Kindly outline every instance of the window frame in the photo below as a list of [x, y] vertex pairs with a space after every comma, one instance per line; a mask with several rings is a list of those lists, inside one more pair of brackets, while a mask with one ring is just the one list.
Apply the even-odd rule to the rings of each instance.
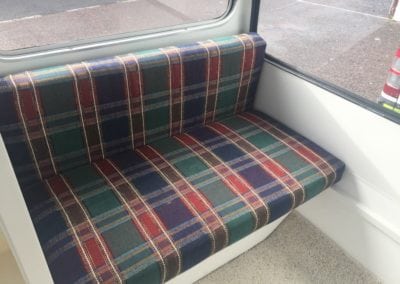
[[12, 50], [0, 50], [0, 60], [7, 61], [12, 61], [35, 57], [69, 52], [78, 51], [100, 47], [118, 45], [116, 44], [126, 43], [144, 38], [158, 36], [165, 34], [176, 33], [186, 30], [193, 29], [202, 28], [206, 26], [211, 26], [220, 23], [228, 18], [235, 6], [236, 0], [227, 0], [228, 4], [224, 13], [217, 18], [184, 24], [174, 25], [163, 27], [123, 33], [109, 35], [77, 40], [72, 42], [51, 44], [33, 47], [23, 48]]
[[[329, 92], [355, 104], [376, 114], [400, 125], [400, 116], [382, 106], [378, 103], [367, 99], [353, 92], [328, 81], [320, 78], [319, 77], [301, 70], [297, 67], [273, 56], [266, 51], [264, 58], [264, 61], [274, 66], [299, 78], [315, 85]], [[257, 32], [258, 27], [259, 13], [261, 0], [252, 0], [252, 10], [250, 28], [250, 32]], [[382, 82], [382, 89], [383, 87], [385, 82]]]

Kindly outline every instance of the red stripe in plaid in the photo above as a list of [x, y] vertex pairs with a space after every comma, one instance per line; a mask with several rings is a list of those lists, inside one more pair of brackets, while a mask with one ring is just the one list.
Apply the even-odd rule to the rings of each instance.
[[32, 79], [28, 73], [21, 75], [23, 84], [31, 85], [31, 88], [26, 88], [20, 91], [14, 79], [11, 75], [9, 77], [14, 89], [16, 108], [18, 110], [19, 120], [24, 124], [25, 135], [30, 146], [32, 156], [34, 160], [41, 178], [46, 178], [56, 174], [57, 172], [54, 162], [44, 124], [38, 95]]
[[57, 170], [54, 161], [52, 152], [46, 131], [46, 127], [44, 122], [41, 98], [40, 97], [36, 88], [34, 81], [31, 76], [29, 72], [26, 72], [27, 77], [28, 77], [32, 87], [34, 98], [33, 98], [36, 104], [36, 108], [38, 117], [40, 122], [41, 128], [43, 132], [42, 133], [44, 134], [43, 138], [47, 147], [48, 154], [54, 174], [57, 174]]
[[94, 164], [94, 165], [112, 187], [120, 200], [134, 221], [134, 223], [141, 233], [143, 238], [150, 244], [154, 251], [158, 256], [162, 265], [163, 281], [164, 282], [179, 274], [181, 267], [181, 257], [179, 251], [168, 234], [166, 229], [156, 215], [140, 196], [137, 191], [117, 167], [110, 160], [102, 160]]
[[68, 216], [73, 214], [69, 212], [69, 207], [64, 207], [55, 193], [54, 194], [53, 188], [50, 184], [48, 180], [46, 180], [47, 187], [50, 194], [57, 203], [64, 218], [71, 229], [73, 233], [72, 232], [72, 237], [77, 246], [76, 246], [85, 268], [85, 271], [88, 271], [90, 275], [96, 283], [101, 283], [99, 282], [103, 280], [100, 274], [98, 279], [96, 273], [93, 268], [96, 267], [96, 262], [94, 262], [94, 259], [97, 259], [90, 256], [89, 257], [91, 250], [93, 253], [93, 249], [89, 250], [88, 241], [87, 239], [86, 244], [81, 240], [78, 233], [75, 228], [75, 224], [70, 220], [72, 219]]
[[117, 281], [121, 283], [122, 281], [116, 267], [110, 259], [110, 253], [107, 248], [105, 242], [97, 231], [84, 207], [75, 195], [73, 191], [62, 176], [54, 176], [46, 181], [50, 192], [62, 209], [64, 213], [74, 231], [78, 244], [82, 245], [81, 255], [84, 254], [84, 258], [88, 257], [90, 261], [88, 264], [90, 267], [90, 271], [96, 273], [96, 277], [100, 282], [111, 281]]
[[79, 90], [78, 81], [75, 73], [73, 69], [70, 65], [67, 65], [68, 68], [73, 76], [74, 82], [75, 101], [77, 106], [78, 106], [79, 114], [82, 130], [83, 130], [84, 142], [85, 143], [89, 162], [92, 162], [92, 156], [90, 151], [88, 137], [86, 129], [85, 124], [83, 113], [83, 109], [80, 101], [79, 96], [80, 91]]
[[298, 206], [304, 202], [305, 198], [305, 191], [303, 187], [291, 174], [285, 167], [281, 165], [263, 152], [258, 149], [238, 134], [224, 125], [218, 122], [209, 126], [214, 131], [223, 136], [245, 152], [252, 156], [255, 162], [260, 165], [260, 167], [264, 169], [265, 172], [272, 176], [290, 193], [292, 200], [292, 209]]
[[146, 143], [145, 138], [145, 123], [144, 114], [143, 91], [143, 82], [142, 73], [140, 69], [140, 64], [136, 56], [132, 54], [127, 55], [129, 56], [120, 57], [124, 62], [128, 72], [127, 76], [129, 88], [129, 93], [131, 106], [133, 125], [133, 130], [134, 144], [136, 147], [144, 145]]
[[217, 95], [219, 91], [219, 87], [221, 67], [221, 59], [220, 50], [217, 44], [210, 40], [211, 41], [201, 42], [199, 43], [206, 49], [207, 53], [207, 61], [206, 90], [205, 103], [204, 124], [211, 123], [215, 118], [217, 98]]
[[336, 172], [328, 162], [327, 162], [321, 157], [303, 144], [298, 141], [294, 138], [275, 127], [275, 126], [253, 114], [247, 112], [239, 115], [242, 118], [246, 120], [260, 128], [263, 129], [289, 147], [294, 151], [301, 157], [314, 166], [323, 176], [325, 180], [325, 184], [324, 188], [326, 188], [332, 184], [336, 179]]
[[169, 73], [168, 71], [169, 79], [170, 117], [170, 136], [176, 135], [182, 132], [182, 127], [184, 118], [183, 115], [183, 90], [184, 82], [182, 58], [178, 49], [174, 47], [166, 49], [160, 49], [166, 56], [168, 60], [169, 68]]
[[237, 36], [244, 48], [242, 61], [241, 74], [238, 91], [237, 99], [235, 107], [235, 113], [243, 112], [245, 108], [250, 84], [252, 78], [252, 74], [251, 70], [253, 70], [255, 55], [255, 46], [252, 38], [247, 35], [244, 34]]
[[37, 170], [39, 176], [42, 180], [42, 175], [40, 166], [39, 165], [38, 160], [35, 153], [35, 149], [34, 149], [30, 138], [29, 135], [28, 127], [25, 121], [24, 114], [20, 100], [20, 95], [18, 91], [18, 89], [14, 80], [12, 76], [10, 74], [9, 79], [13, 86], [13, 91], [15, 98], [15, 103], [19, 119], [22, 123], [24, 131], [24, 134], [28, 143], [30, 151], [31, 154]]
[[98, 123], [94, 88], [85, 63], [70, 65], [69, 68], [73, 74], [75, 87], [75, 99], [78, 103], [78, 107], [80, 108], [81, 120], [83, 124], [86, 145], [87, 145], [90, 161], [98, 160], [104, 157], [103, 146], [102, 148], [100, 126]]
[[244, 179], [228, 166], [213, 153], [193, 137], [187, 134], [183, 134], [175, 138], [178, 140], [191, 150], [218, 175], [227, 186], [235, 195], [239, 196], [251, 211], [254, 216], [256, 221], [254, 230], [255, 230], [268, 223], [269, 219], [269, 208], [255, 192], [253, 189]]
[[227, 244], [228, 233], [222, 220], [213, 207], [211, 203], [182, 176], [170, 163], [151, 146], [144, 146], [136, 151], [153, 165], [160, 175], [164, 177], [165, 181], [172, 185], [173, 188], [186, 206], [203, 224], [212, 241], [212, 249], [211, 254], [212, 254], [222, 249]]
[[91, 103], [91, 105], [87, 107], [94, 109], [90, 111], [94, 114], [94, 116], [98, 132], [98, 142], [100, 146], [101, 154], [101, 158], [105, 158], [105, 154], [102, 139], [103, 139], [102, 134], [100, 116], [98, 110], [98, 105], [99, 105], [96, 88], [96, 85], [94, 81], [90, 70], [90, 66], [86, 62], [82, 62], [86, 70], [89, 77], [90, 89], [90, 95], [86, 94], [85, 94], [88, 99], [91, 95], [91, 99], [87, 101]]

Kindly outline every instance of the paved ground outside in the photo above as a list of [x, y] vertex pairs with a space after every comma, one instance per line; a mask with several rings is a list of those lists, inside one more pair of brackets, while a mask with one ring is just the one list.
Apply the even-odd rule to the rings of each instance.
[[[259, 32], [267, 40], [269, 53], [301, 69], [352, 91], [368, 99], [375, 101], [381, 90], [396, 49], [400, 44], [400, 23], [387, 19], [392, 0], [262, 0], [260, 15]], [[58, 43], [141, 30], [199, 21], [217, 17], [225, 11], [228, 0], [204, 0], [200, 1], [180, 0], [57, 0], [1, 0], [0, 19], [0, 50], [9, 50]]]
[[375, 101], [382, 89], [390, 66], [396, 50], [400, 45], [400, 23], [387, 19], [392, 0], [262, 0], [259, 31], [268, 42], [267, 52], [307, 72], [334, 83], [366, 98]]
[[221, 16], [225, 11], [229, 0], [204, 0], [200, 1], [178, 0], [75, 0], [68, 1], [61, 0], [0, 0], [0, 50], [10, 50], [54, 44], [73, 42], [79, 40], [158, 28], [212, 19]]

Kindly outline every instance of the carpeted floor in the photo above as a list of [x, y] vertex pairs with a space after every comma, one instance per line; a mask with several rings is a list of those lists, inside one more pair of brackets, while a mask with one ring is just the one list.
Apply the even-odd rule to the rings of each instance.
[[197, 282], [197, 284], [224, 283], [234, 284], [239, 283], [251, 284], [256, 283], [334, 283], [342, 284], [349, 283], [379, 283], [378, 279], [342, 251], [338, 246], [298, 213], [291, 213], [270, 237], [249, 251]]

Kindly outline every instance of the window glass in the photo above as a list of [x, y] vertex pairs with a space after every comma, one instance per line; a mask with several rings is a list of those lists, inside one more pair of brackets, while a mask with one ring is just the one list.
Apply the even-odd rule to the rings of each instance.
[[0, 19], [0, 51], [8, 51], [54, 44], [70, 43], [79, 40], [84, 40], [93, 38], [146, 30], [196, 22], [218, 18], [224, 14], [229, 4], [229, 0], [205, 0], [199, 1], [185, 0], [62, 0], [1, 0]]
[[376, 102], [382, 91], [392, 62], [400, 43], [400, 23], [390, 19], [395, 10], [397, 1], [385, 0], [261, 0], [259, 32], [268, 42], [267, 53], [297, 67], [305, 72], [347, 89], [363, 97]]

